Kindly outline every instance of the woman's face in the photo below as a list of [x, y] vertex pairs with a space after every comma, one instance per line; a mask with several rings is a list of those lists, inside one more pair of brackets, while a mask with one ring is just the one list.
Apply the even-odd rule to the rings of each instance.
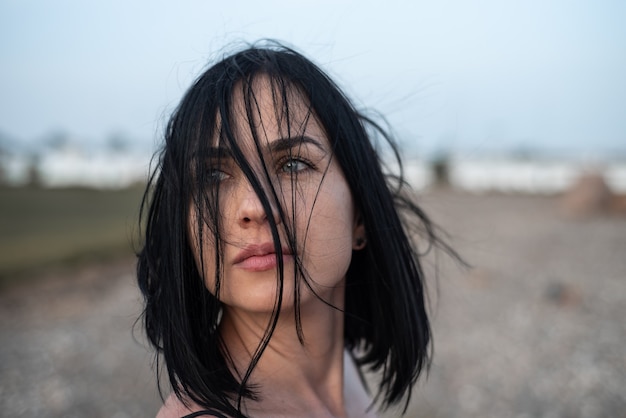
[[[357, 237], [364, 237], [363, 227], [357, 223], [350, 190], [332, 151], [325, 132], [307, 106], [307, 102], [293, 90], [289, 96], [289, 120], [282, 110], [283, 104], [278, 92], [272, 90], [266, 78], [256, 81], [252, 122], [247, 120], [242, 94], [235, 94], [235, 134], [240, 148], [272, 202], [270, 187], [274, 188], [282, 205], [286, 220], [295, 222], [288, 227], [295, 232], [298, 256], [312, 289], [327, 302], [343, 305], [343, 288], [345, 276], [351, 260], [353, 245]], [[240, 309], [257, 312], [269, 312], [273, 309], [276, 297], [278, 263], [267, 216], [256, 193], [227, 150], [220, 150], [220, 162], [207, 161], [208, 174], [219, 186], [220, 234], [223, 244], [222, 269], [219, 298], [228, 309]], [[215, 250], [210, 229], [204, 224], [202, 245], [198, 241], [197, 210], [192, 206], [190, 216], [191, 244], [199, 271], [204, 267], [202, 275], [209, 290], [215, 294]], [[287, 244], [285, 227], [274, 208], [273, 216], [278, 224], [284, 263], [283, 309], [293, 306], [294, 272], [294, 255]], [[305, 284], [300, 283], [302, 306], [315, 297]], [[258, 153], [250, 125], [254, 126], [263, 157]], [[263, 163], [268, 170], [269, 182], [263, 170]]]

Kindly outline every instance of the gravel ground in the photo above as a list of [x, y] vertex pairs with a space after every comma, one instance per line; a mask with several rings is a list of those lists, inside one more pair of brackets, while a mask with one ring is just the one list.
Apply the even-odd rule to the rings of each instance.
[[[466, 270], [441, 256], [438, 279], [431, 281], [435, 359], [427, 379], [422, 380], [411, 401], [408, 417], [626, 417], [626, 240], [626, 217], [604, 215], [576, 220], [562, 216], [557, 198], [505, 195], [476, 196], [454, 192], [429, 192], [422, 197], [423, 206], [450, 234], [451, 243], [474, 267]], [[26, 284], [3, 290], [0, 296], [0, 416], [12, 417], [153, 417], [160, 405], [151, 368], [151, 356], [143, 343], [140, 328], [133, 334], [133, 324], [140, 310], [139, 296], [134, 283], [132, 260], [105, 266], [94, 266], [70, 273], [57, 272]], [[436, 263], [430, 256], [427, 268], [431, 271]], [[387, 417], [399, 415], [391, 410]]]

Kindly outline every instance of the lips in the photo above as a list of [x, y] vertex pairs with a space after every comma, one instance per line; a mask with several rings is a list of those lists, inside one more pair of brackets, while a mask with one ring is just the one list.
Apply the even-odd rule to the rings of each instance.
[[[238, 268], [249, 271], [264, 271], [276, 268], [278, 264], [278, 260], [275, 251], [274, 244], [270, 242], [269, 243], [257, 244], [252, 244], [247, 246], [241, 251], [237, 255], [233, 260], [233, 265]], [[287, 249], [283, 248], [283, 260], [291, 256], [291, 252]]]

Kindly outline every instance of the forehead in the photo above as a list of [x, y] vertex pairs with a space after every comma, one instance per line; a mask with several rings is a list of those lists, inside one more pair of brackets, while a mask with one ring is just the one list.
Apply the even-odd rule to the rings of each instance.
[[245, 137], [255, 134], [260, 138], [277, 135], [284, 136], [297, 136], [311, 130], [320, 131], [321, 127], [307, 97], [293, 84], [280, 80], [271, 79], [267, 76], [261, 76], [254, 78], [248, 85], [242, 82], [234, 89], [233, 96], [232, 117], [233, 129], [237, 137]]

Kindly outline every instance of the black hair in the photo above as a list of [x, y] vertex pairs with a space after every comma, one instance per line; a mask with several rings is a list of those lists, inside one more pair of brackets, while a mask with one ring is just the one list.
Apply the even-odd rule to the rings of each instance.
[[[214, 187], [204, 159], [214, 138], [226, 147], [256, 193], [266, 213], [278, 209], [278, 220], [292, 226], [275, 188], [266, 187], [268, 171], [264, 165], [261, 175], [251, 167], [238, 143], [233, 125], [236, 119], [233, 94], [242, 92], [249, 122], [255, 110], [255, 83], [262, 78], [270, 81], [275, 95], [276, 111], [289, 120], [289, 96], [295, 92], [305, 100], [311, 114], [324, 129], [336, 159], [351, 191], [354, 204], [367, 233], [367, 245], [361, 251], [354, 251], [346, 277], [344, 329], [345, 345], [362, 371], [377, 371], [381, 378], [375, 398], [384, 408], [410, 398], [412, 387], [430, 362], [431, 335], [425, 300], [424, 277], [412, 227], [417, 226], [428, 244], [440, 243], [432, 224], [413, 199], [400, 172], [395, 175], [384, 172], [379, 142], [385, 143], [400, 164], [399, 152], [393, 140], [381, 126], [355, 108], [333, 81], [314, 64], [296, 51], [276, 43], [267, 43], [248, 47], [224, 58], [206, 70], [188, 90], [167, 125], [165, 140], [142, 202], [145, 225], [144, 244], [138, 255], [137, 276], [145, 303], [143, 321], [149, 341], [156, 348], [157, 376], [163, 360], [172, 390], [184, 402], [190, 400], [204, 407], [216, 409], [228, 415], [241, 416], [241, 398], [257, 399], [255, 389], [247, 381], [269, 341], [277, 322], [282, 300], [283, 266], [279, 256], [278, 288], [273, 317], [246, 373], [241, 377], [234, 376], [228, 351], [219, 336], [222, 243], [218, 202], [219, 187]], [[215, 246], [215, 289], [207, 290], [204, 279], [204, 266], [197, 265], [190, 243], [207, 239]], [[294, 288], [297, 317], [299, 288], [308, 275], [296, 257], [298, 279]], [[268, 216], [276, 251], [280, 255], [282, 250], [275, 216]], [[194, 234], [188, 228], [190, 212], [210, 228], [208, 238], [200, 225]], [[295, 251], [295, 227], [287, 233], [288, 246]]]

